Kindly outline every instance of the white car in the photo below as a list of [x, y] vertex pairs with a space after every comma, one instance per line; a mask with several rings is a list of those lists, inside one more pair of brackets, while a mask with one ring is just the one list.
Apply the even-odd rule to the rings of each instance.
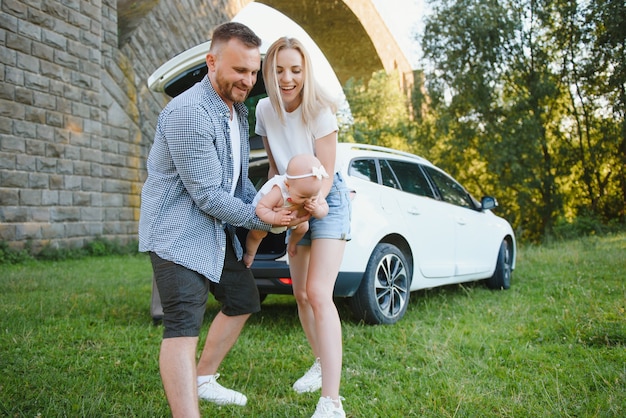
[[[337, 149], [337, 166], [343, 174], [347, 184], [354, 192], [351, 229], [352, 239], [348, 242], [334, 290], [335, 297], [348, 298], [355, 318], [369, 324], [392, 324], [402, 318], [407, 308], [412, 291], [457, 283], [484, 280], [490, 289], [508, 289], [515, 266], [516, 244], [514, 233], [509, 223], [490, 211], [498, 205], [494, 197], [485, 197], [479, 202], [451, 177], [425, 159], [414, 155], [386, 148], [360, 144], [340, 143]], [[279, 235], [269, 234], [261, 244], [252, 268], [262, 299], [268, 294], [292, 294], [284, 233]], [[149, 88], [175, 96], [206, 75], [204, 60], [209, 44], [205, 43], [173, 58], [158, 69], [149, 79]], [[267, 178], [268, 164], [259, 138], [252, 136], [251, 141], [252, 153], [249, 176], [259, 188]], [[246, 103], [252, 108], [265, 93], [263, 81], [259, 72], [259, 80]], [[158, 295], [153, 295], [152, 317], [158, 319]], [[243, 244], [246, 232], [242, 229], [239, 233]]]
[[[412, 291], [457, 283], [484, 280], [491, 289], [506, 289], [510, 287], [511, 273], [515, 266], [516, 242], [510, 223], [490, 212], [497, 204], [494, 197], [485, 197], [479, 202], [451, 177], [426, 160], [414, 155], [386, 148], [360, 144], [338, 143], [337, 162], [349, 188], [355, 192], [352, 202], [351, 240], [347, 244], [334, 291], [335, 296], [348, 298], [355, 317], [371, 324], [392, 324], [404, 316]], [[252, 267], [261, 294], [292, 293], [283, 235], [266, 238]], [[267, 159], [254, 161], [250, 176], [260, 185], [265, 179], [267, 172]]]

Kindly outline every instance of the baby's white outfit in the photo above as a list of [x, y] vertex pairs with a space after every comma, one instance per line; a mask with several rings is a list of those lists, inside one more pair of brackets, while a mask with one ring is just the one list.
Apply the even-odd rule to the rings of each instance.
[[[276, 175], [267, 181], [261, 188], [257, 193], [252, 203], [256, 207], [260, 199], [264, 196], [269, 193], [274, 186], [278, 186], [281, 191], [283, 199], [283, 207], [287, 208], [291, 206], [291, 203], [288, 202], [289, 195], [287, 187], [285, 183], [286, 175]], [[275, 234], [279, 234], [287, 230], [288, 226], [275, 226], [269, 231]]]

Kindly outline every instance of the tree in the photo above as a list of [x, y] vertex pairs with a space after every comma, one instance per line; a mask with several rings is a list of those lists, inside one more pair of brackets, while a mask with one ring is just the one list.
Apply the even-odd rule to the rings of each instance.
[[[581, 198], [593, 213], [602, 206], [608, 214], [615, 215], [615, 205], [602, 198], [617, 185], [611, 174], [620, 156], [614, 134], [616, 123], [623, 123], [623, 111], [608, 118], [599, 117], [607, 104], [591, 93], [590, 86], [599, 86], [598, 81], [584, 74], [595, 75], [590, 33], [598, 29], [599, 19], [590, 19], [590, 11], [602, 6], [594, 3], [589, 10], [581, 9], [576, 1], [556, 0], [497, 1], [493, 0], [442, 0], [432, 3], [433, 14], [426, 20], [422, 48], [433, 69], [426, 75], [429, 91], [435, 99], [431, 111], [439, 122], [436, 126], [439, 154], [443, 161], [437, 161], [466, 183], [487, 191], [506, 191], [500, 198], [507, 216], [520, 232], [521, 237], [535, 240], [550, 232], [558, 219], [579, 214]], [[614, 69], [620, 56], [614, 48], [608, 55]], [[613, 36], [611, 45], [616, 44], [623, 55], [624, 43], [618, 44]], [[584, 195], [575, 184], [584, 184]], [[612, 33], [625, 25], [616, 24]], [[619, 88], [607, 88], [613, 94]], [[595, 48], [606, 53], [607, 48]]]
[[593, 112], [597, 119], [596, 130], [600, 138], [598, 148], [609, 151], [610, 157], [606, 159], [602, 172], [607, 173], [605, 177], [596, 179], [601, 189], [601, 198], [598, 209], [607, 218], [617, 215], [623, 220], [626, 216], [626, 65], [626, 3], [622, 0], [596, 0], [587, 4], [585, 24], [588, 29], [586, 43], [590, 46], [589, 58], [584, 63], [582, 81], [585, 95], [592, 96], [594, 105], [607, 112]]
[[353, 124], [346, 133], [348, 139], [354, 142], [383, 146], [401, 150], [410, 151], [412, 147], [409, 123], [408, 97], [404, 95], [399, 87], [400, 83], [397, 74], [387, 74], [383, 70], [373, 74], [369, 81], [349, 79], [344, 89], [347, 101], [349, 102], [353, 120]]

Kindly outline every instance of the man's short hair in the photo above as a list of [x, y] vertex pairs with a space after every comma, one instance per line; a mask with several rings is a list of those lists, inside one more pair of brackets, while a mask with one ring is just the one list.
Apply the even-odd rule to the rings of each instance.
[[261, 46], [262, 42], [261, 38], [256, 35], [249, 27], [241, 23], [235, 22], [227, 22], [216, 27], [213, 32], [211, 43], [210, 51], [215, 52], [216, 48], [226, 43], [234, 38], [240, 41], [249, 48], [258, 48]]

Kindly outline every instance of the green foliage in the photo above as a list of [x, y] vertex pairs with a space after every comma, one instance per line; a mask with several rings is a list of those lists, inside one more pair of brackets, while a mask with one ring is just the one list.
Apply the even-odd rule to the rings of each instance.
[[553, 230], [550, 234], [544, 237], [544, 241], [552, 241], [553, 239], [562, 240], [569, 240], [581, 237], [592, 236], [602, 236], [626, 230], [626, 226], [620, 223], [615, 220], [607, 222], [599, 218], [594, 212], [586, 214], [581, 214], [571, 221], [560, 219], [557, 221]]
[[34, 251], [31, 247], [30, 242], [22, 249], [10, 247], [6, 242], [0, 240], [0, 264], [17, 264], [26, 262], [34, 259], [41, 260], [56, 261], [76, 259], [92, 256], [128, 255], [137, 253], [138, 243], [133, 240], [123, 243], [118, 240], [109, 240], [101, 237], [97, 237], [88, 243], [83, 247], [77, 248], [60, 248], [50, 245], [46, 245], [38, 251]]
[[24, 262], [32, 259], [32, 257], [27, 249], [14, 249], [9, 246], [7, 242], [3, 241], [0, 241], [0, 264], [16, 264]]
[[352, 125], [348, 128], [343, 139], [353, 142], [384, 146], [401, 150], [410, 151], [412, 146], [411, 135], [409, 134], [410, 126], [408, 107], [408, 97], [401, 92], [399, 79], [397, 74], [387, 74], [383, 70], [373, 74], [371, 79], [366, 82], [362, 80], [349, 80], [344, 88], [346, 98], [350, 105], [353, 121]]
[[432, 3], [433, 12], [427, 19], [421, 47], [432, 68], [424, 74], [430, 103], [420, 94], [416, 99], [418, 105], [427, 103], [426, 118], [419, 118], [421, 126], [415, 130], [430, 147], [431, 159], [454, 175], [471, 190], [478, 190], [497, 195], [504, 215], [520, 233], [519, 239], [535, 241], [552, 232], [560, 218], [570, 221], [591, 212], [604, 223], [625, 219], [626, 185], [626, 105], [624, 60], [626, 7], [622, 1], [606, 0], [597, 2], [543, 1], [442, 0]]
[[109, 240], [101, 238], [97, 238], [89, 242], [86, 247], [87, 254], [90, 256], [122, 255], [138, 253], [138, 241], [133, 240], [123, 243], [118, 240]]
[[[394, 326], [367, 326], [353, 321], [344, 303], [338, 302], [342, 325], [344, 355], [341, 389], [347, 416], [354, 417], [626, 417], [626, 283], [622, 278], [626, 268], [626, 235], [618, 234], [520, 247], [510, 290], [493, 292], [480, 284], [456, 285], [412, 293], [406, 316]], [[163, 329], [153, 325], [149, 313], [151, 277], [150, 259], [143, 254], [95, 257], [58, 261], [33, 260], [19, 265], [0, 264], [0, 365], [0, 415], [10, 417], [164, 417], [170, 414], [159, 377], [158, 358]], [[218, 406], [202, 401], [201, 414], [208, 417], [300, 417], [312, 415], [320, 393], [297, 395], [290, 386], [310, 365], [313, 359], [298, 319], [296, 304], [292, 296], [269, 295], [260, 312], [249, 319], [239, 339], [220, 367], [220, 383], [243, 392], [249, 397], [246, 407]], [[220, 307], [211, 297], [201, 335], [202, 345], [210, 322]]]

